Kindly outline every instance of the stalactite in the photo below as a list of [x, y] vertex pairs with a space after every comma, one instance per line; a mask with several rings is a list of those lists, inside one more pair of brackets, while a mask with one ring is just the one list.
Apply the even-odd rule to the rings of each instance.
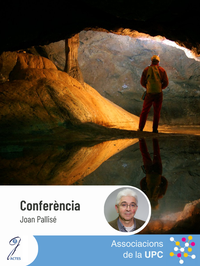
[[78, 60], [78, 56], [79, 38], [79, 34], [77, 34], [72, 37], [68, 39], [65, 40], [65, 46], [66, 62], [64, 71], [81, 83], [84, 87], [84, 82], [82, 74], [79, 65]]

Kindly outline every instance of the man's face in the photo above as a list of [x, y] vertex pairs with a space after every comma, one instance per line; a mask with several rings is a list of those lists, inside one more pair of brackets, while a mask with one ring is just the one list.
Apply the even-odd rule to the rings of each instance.
[[122, 196], [121, 199], [119, 203], [119, 205], [115, 205], [115, 208], [118, 213], [120, 218], [125, 221], [129, 221], [132, 220], [138, 208], [137, 206], [136, 199], [134, 197], [130, 196]]

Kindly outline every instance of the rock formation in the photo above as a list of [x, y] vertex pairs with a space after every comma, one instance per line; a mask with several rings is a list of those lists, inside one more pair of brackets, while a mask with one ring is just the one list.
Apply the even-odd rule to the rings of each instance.
[[80, 69], [78, 61], [78, 57], [79, 39], [79, 34], [77, 34], [71, 38], [66, 40], [65, 43], [66, 65], [65, 63], [65, 66], [64, 71], [74, 78], [82, 84], [82, 86], [84, 86], [84, 82], [81, 70]]
[[138, 126], [138, 117], [131, 114], [122, 109], [103, 97], [89, 85], [85, 84], [84, 87], [77, 81], [64, 72], [57, 70], [55, 66], [50, 60], [37, 56], [21, 53], [9, 53], [3, 53], [0, 59], [1, 71], [1, 82], [0, 86], [1, 98], [1, 133], [8, 133], [12, 134], [17, 133], [28, 133], [48, 131], [60, 126], [67, 127], [67, 125], [76, 125], [84, 123], [94, 123], [98, 125], [114, 128], [129, 129], [136, 130]]
[[190, 203], [186, 204], [183, 210], [177, 213], [174, 213], [159, 220], [150, 221], [148, 225], [139, 233], [146, 234], [176, 234], [180, 233], [184, 234], [199, 233], [200, 231], [199, 218], [200, 220], [200, 200], [197, 200]]

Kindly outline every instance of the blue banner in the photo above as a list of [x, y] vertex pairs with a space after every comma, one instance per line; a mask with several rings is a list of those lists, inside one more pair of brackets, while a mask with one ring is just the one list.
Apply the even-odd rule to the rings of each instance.
[[200, 235], [134, 235], [130, 236], [122, 236], [124, 237], [114, 236], [35, 236], [39, 247], [38, 255], [34, 262], [30, 266], [50, 265], [75, 265], [100, 265], [131, 265], [135, 264], [141, 266], [146, 265], [163, 266], [184, 264], [185, 265], [195, 266], [200, 264], [200, 260], [198, 255], [198, 251], [200, 246]]

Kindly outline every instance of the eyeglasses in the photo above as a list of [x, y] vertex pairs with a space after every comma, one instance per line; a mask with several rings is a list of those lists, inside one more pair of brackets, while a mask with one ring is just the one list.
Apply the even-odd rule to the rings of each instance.
[[133, 209], [134, 208], [138, 207], [137, 206], [137, 204], [133, 203], [129, 204], [125, 203], [121, 203], [119, 206], [123, 208], [128, 208], [128, 206]]

